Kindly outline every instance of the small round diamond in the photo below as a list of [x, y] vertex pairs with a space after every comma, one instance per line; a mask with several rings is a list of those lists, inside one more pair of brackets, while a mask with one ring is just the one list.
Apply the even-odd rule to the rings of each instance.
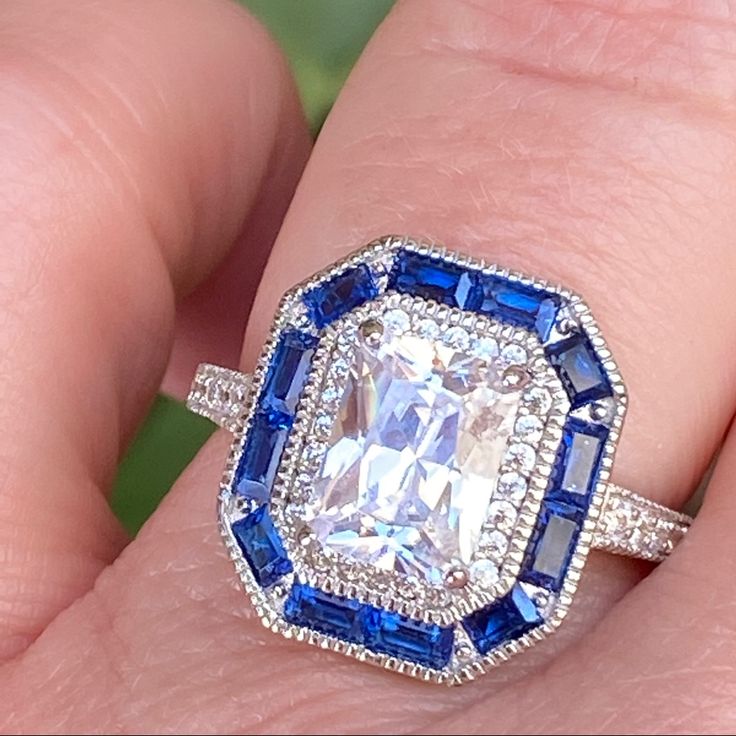
[[218, 381], [214, 379], [210, 379], [206, 385], [205, 394], [206, 400], [210, 402], [215, 404], [220, 402], [221, 389], [221, 385]]
[[489, 337], [481, 337], [476, 340], [474, 344], [474, 350], [478, 357], [485, 359], [492, 359], [499, 355], [499, 349], [497, 341], [493, 338]]
[[331, 416], [327, 414], [320, 414], [316, 419], [314, 424], [315, 430], [321, 434], [329, 433], [332, 427], [333, 421]]
[[539, 386], [535, 386], [528, 389], [524, 394], [524, 400], [536, 414], [545, 414], [550, 410], [552, 403], [551, 396], [547, 390]]
[[501, 350], [500, 357], [503, 362], [508, 365], [524, 365], [527, 361], [527, 353], [524, 348], [516, 344], [511, 343], [507, 345]]
[[523, 443], [517, 443], [510, 446], [506, 454], [506, 461], [516, 465], [524, 472], [528, 473], [532, 471], [534, 467], [536, 459], [536, 453], [532, 447]]
[[470, 568], [471, 579], [485, 588], [490, 588], [498, 582], [499, 578], [499, 572], [498, 568], [492, 561], [485, 559], [474, 561]]
[[392, 309], [385, 312], [382, 317], [382, 321], [387, 328], [392, 332], [396, 334], [400, 334], [409, 330], [410, 326], [410, 317], [403, 309]]
[[555, 601], [555, 596], [548, 591], [535, 587], [537, 586], [525, 585], [527, 591], [538, 610], [541, 615], [546, 618], [550, 615], [554, 607]]
[[436, 339], [439, 334], [439, 326], [433, 319], [426, 318], [419, 321], [416, 328], [417, 333], [420, 337], [428, 339]]
[[338, 357], [332, 364], [332, 369], [333, 373], [339, 375], [347, 373], [349, 371], [350, 365], [346, 359], [342, 357]]
[[543, 423], [536, 415], [526, 415], [520, 417], [517, 421], [515, 427], [515, 431], [518, 436], [528, 442], [537, 442], [541, 437], [543, 429]]
[[236, 511], [244, 515], [246, 515], [252, 512], [257, 508], [258, 502], [253, 499], [245, 498], [237, 494], [231, 501]]
[[315, 535], [309, 527], [305, 526], [298, 531], [297, 536], [297, 541], [300, 546], [307, 547], [313, 543], [315, 539]]
[[655, 529], [650, 529], [647, 534], [646, 534], [642, 543], [643, 548], [651, 555], [656, 556], [657, 554], [661, 554], [665, 547], [665, 544], [662, 538]]
[[338, 350], [342, 353], [351, 352], [355, 341], [359, 333], [358, 329], [354, 324], [343, 325], [343, 327], [336, 336], [336, 343]]
[[455, 326], [450, 328], [444, 333], [443, 338], [444, 342], [452, 347], [464, 350], [468, 348], [470, 341], [470, 336], [466, 330], [459, 326]]
[[508, 539], [504, 533], [497, 529], [495, 529], [483, 534], [479, 541], [479, 548], [483, 550], [488, 556], [497, 560], [501, 559], [508, 549]]
[[313, 481], [313, 476], [308, 473], [301, 472], [296, 475], [295, 482], [296, 486], [308, 487], [312, 485]]
[[556, 320], [555, 327], [558, 333], [562, 336], [570, 335], [577, 329], [577, 324], [575, 320], [571, 318], [565, 310], [562, 309]]
[[319, 443], [309, 443], [303, 453], [304, 460], [308, 463], [313, 463], [321, 460], [326, 450], [326, 445]]
[[640, 527], [635, 527], [627, 531], [625, 537], [628, 542], [634, 546], [640, 546], [640, 545], [645, 534], [644, 528]]
[[510, 531], [515, 524], [517, 512], [515, 507], [507, 501], [494, 501], [489, 505], [487, 518], [494, 528], [503, 531]]
[[498, 486], [498, 490], [501, 495], [511, 500], [516, 501], [520, 500], [526, 492], [527, 488], [527, 482], [522, 476], [515, 472], [506, 472], [499, 477]]
[[323, 388], [321, 395], [321, 398], [324, 403], [330, 403], [334, 401], [338, 398], [339, 394], [336, 386], [332, 385], [328, 385]]

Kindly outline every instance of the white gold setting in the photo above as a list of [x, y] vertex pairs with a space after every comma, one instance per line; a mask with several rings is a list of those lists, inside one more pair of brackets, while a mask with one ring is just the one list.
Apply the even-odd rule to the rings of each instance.
[[219, 426], [234, 432], [241, 426], [245, 413], [246, 399], [250, 392], [250, 376], [219, 366], [206, 363], [199, 366], [191, 386], [187, 399], [187, 409], [215, 422]]
[[595, 537], [596, 547], [615, 554], [637, 557], [654, 562], [662, 562], [671, 552], [687, 531], [692, 521], [688, 516], [651, 501], [614, 484], [608, 484], [604, 503]]
[[[453, 684], [470, 680], [549, 635], [566, 616], [591, 547], [661, 562], [686, 531], [691, 520], [608, 482], [626, 407], [625, 386], [590, 311], [579, 297], [566, 290], [407, 238], [383, 238], [291, 290], [284, 296], [252, 377], [208, 365], [199, 368], [187, 406], [235, 434], [221, 484], [219, 512], [222, 535], [245, 589], [264, 624], [275, 632], [425, 680]], [[512, 425], [471, 557], [447, 560], [430, 581], [420, 575], [380, 568], [325, 546], [313, 525], [320, 503], [314, 488], [327, 454], [340, 405], [360, 341], [376, 346], [403, 334], [440, 343], [497, 367], [505, 390], [519, 395]], [[552, 592], [529, 582], [518, 583], [542, 616], [539, 625], [481, 655], [461, 623], [470, 614], [504, 597], [517, 582], [555, 465], [567, 416], [607, 428], [596, 482], [560, 590]], [[233, 484], [276, 347], [284, 332], [294, 328], [319, 338], [272, 487], [268, 509], [294, 569], [269, 588], [259, 585], [232, 531], [233, 524], [255, 510], [258, 504], [233, 492]], [[394, 259], [399, 250], [431, 256], [483, 274], [497, 274], [509, 281], [556, 294], [565, 301], [544, 343], [531, 331], [419, 297], [388, 291]], [[287, 622], [283, 608], [294, 581], [430, 624], [455, 625], [452, 655], [446, 666], [437, 669]], [[585, 334], [611, 386], [610, 396], [570, 410], [570, 399], [544, 350], [574, 334]], [[316, 328], [303, 302], [304, 294], [357, 266], [368, 267], [379, 290], [376, 297], [345, 313], [322, 330]]]

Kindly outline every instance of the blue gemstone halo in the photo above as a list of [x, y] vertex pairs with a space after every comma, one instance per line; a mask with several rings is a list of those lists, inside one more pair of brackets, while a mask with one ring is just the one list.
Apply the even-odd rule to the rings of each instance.
[[392, 236], [377, 240], [286, 293], [253, 376], [241, 430], [236, 434], [221, 486], [219, 513], [223, 538], [257, 614], [274, 632], [430, 682], [457, 684], [473, 679], [553, 632], [566, 616], [588, 553], [625, 412], [626, 394], [620, 374], [589, 310], [581, 298], [567, 290], [410, 239]]

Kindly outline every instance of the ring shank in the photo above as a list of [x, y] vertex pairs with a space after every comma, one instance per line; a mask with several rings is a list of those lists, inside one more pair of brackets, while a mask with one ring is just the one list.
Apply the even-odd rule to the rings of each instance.
[[229, 431], [235, 431], [241, 423], [251, 385], [251, 375], [207, 363], [201, 363], [196, 370], [186, 402], [187, 409], [212, 421], [220, 427]]
[[[690, 517], [649, 500], [639, 495], [612, 483], [607, 483], [604, 501], [591, 544], [595, 548], [612, 553], [660, 563], [667, 557], [684, 535], [692, 522]], [[241, 424], [251, 383], [251, 375], [207, 363], [202, 363], [197, 369], [186, 403], [190, 410], [209, 419], [219, 426], [229, 431], [236, 431]]]
[[663, 561], [671, 552], [687, 531], [692, 521], [691, 517], [654, 502], [610, 482], [606, 487], [605, 498], [593, 540], [593, 547], [616, 554], [657, 562]]

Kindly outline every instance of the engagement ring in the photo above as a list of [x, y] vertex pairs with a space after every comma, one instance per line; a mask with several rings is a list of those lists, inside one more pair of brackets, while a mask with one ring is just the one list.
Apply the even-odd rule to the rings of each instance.
[[275, 632], [424, 680], [455, 685], [472, 679], [553, 633], [570, 609], [590, 548], [656, 561], [664, 560], [687, 529], [692, 519], [608, 482], [627, 404], [623, 380], [587, 305], [569, 290], [407, 238], [386, 236], [286, 292], [253, 376], [206, 364], [197, 369], [187, 406], [235, 434], [218, 497], [222, 534], [245, 589], [264, 624]]

